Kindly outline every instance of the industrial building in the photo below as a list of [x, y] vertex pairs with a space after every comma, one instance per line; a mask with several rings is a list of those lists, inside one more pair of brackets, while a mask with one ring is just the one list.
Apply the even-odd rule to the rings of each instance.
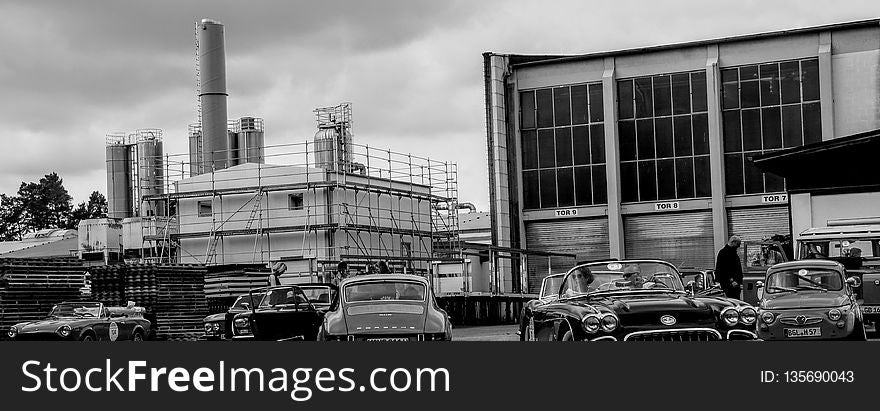
[[484, 64], [492, 237], [496, 246], [575, 254], [576, 258], [550, 257], [529, 257], [525, 265], [513, 258], [499, 265], [508, 291], [536, 292], [543, 275], [568, 269], [573, 262], [609, 258], [661, 258], [682, 266], [713, 267], [715, 253], [732, 233], [750, 242], [799, 230], [805, 223], [791, 221], [790, 201], [785, 192], [791, 182], [757, 168], [751, 159], [763, 154], [800, 147], [880, 128], [880, 19], [669, 45], [580, 55], [528, 55], [484, 53]]

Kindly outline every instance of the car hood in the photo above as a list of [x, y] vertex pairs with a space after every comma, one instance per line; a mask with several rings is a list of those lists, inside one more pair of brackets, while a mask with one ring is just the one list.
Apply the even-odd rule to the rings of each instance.
[[226, 313], [219, 313], [217, 314], [213, 314], [208, 316], [203, 319], [203, 322], [221, 322], [225, 321], [226, 315]]
[[791, 309], [798, 308], [802, 309], [813, 308], [826, 308], [837, 307], [850, 304], [849, 297], [841, 293], [816, 291], [812, 290], [801, 290], [797, 293], [785, 293], [773, 294], [765, 293], [763, 299], [760, 304], [760, 308], [765, 309]]
[[28, 333], [55, 332], [60, 326], [67, 325], [73, 328], [82, 326], [94, 321], [94, 319], [89, 320], [65, 318], [60, 318], [56, 319], [48, 319], [24, 323], [16, 325], [19, 333]]
[[425, 328], [426, 314], [426, 305], [422, 303], [366, 303], [349, 305], [345, 307], [344, 313], [349, 334], [402, 333], [423, 333]]
[[660, 317], [667, 315], [673, 315], [679, 325], [701, 326], [714, 324], [716, 317], [714, 311], [710, 305], [705, 302], [705, 298], [693, 297], [680, 293], [658, 292], [654, 293], [608, 293], [581, 300], [577, 304], [596, 310], [604, 312], [609, 310], [618, 316], [623, 326], [635, 326], [660, 324]]

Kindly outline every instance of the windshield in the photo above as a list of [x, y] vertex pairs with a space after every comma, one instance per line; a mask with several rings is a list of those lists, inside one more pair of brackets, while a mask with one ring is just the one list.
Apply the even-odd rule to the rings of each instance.
[[766, 292], [771, 293], [795, 292], [801, 290], [823, 290], [838, 291], [842, 289], [844, 281], [842, 276], [837, 270], [821, 269], [793, 269], [773, 272], [768, 276], [766, 284]]
[[250, 305], [251, 307], [255, 306], [255, 302], [259, 302], [265, 294], [263, 293], [255, 293], [251, 295], [243, 295], [238, 298], [235, 302], [231, 308], [234, 309], [243, 309], [246, 307], [242, 306], [246, 303]]
[[316, 304], [330, 304], [331, 300], [332, 290], [330, 287], [322, 286], [304, 286], [300, 288], [311, 303]]
[[401, 301], [425, 301], [426, 289], [424, 285], [418, 282], [400, 281], [376, 281], [374, 282], [361, 282], [347, 285], [344, 290], [345, 302], [382, 301], [396, 300]]
[[100, 303], [64, 303], [54, 306], [48, 316], [63, 317], [99, 317], [101, 313], [101, 307]]
[[269, 290], [266, 295], [262, 299], [260, 305], [261, 308], [270, 307], [268, 308], [285, 305], [307, 305], [307, 300], [302, 291], [298, 288], [291, 287], [289, 288], [278, 288]]
[[800, 255], [804, 258], [875, 258], [880, 257], [880, 240], [874, 239], [854, 239], [850, 240], [842, 239], [837, 239], [833, 240], [826, 240], [820, 241], [802, 242], [800, 246]]
[[543, 283], [541, 291], [541, 298], [550, 296], [554, 296], [558, 294], [559, 288], [565, 276], [563, 275], [551, 275], [543, 279]]
[[620, 262], [592, 263], [578, 266], [571, 270], [565, 278], [561, 291], [562, 297], [608, 291], [627, 291], [649, 289], [683, 291], [684, 289], [678, 271], [669, 263], [654, 262], [622, 261]]

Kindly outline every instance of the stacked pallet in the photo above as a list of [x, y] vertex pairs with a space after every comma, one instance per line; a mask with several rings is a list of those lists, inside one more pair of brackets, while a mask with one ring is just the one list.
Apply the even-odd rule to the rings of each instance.
[[56, 303], [64, 301], [74, 301], [82, 299], [80, 290], [85, 284], [84, 268], [79, 260], [69, 259], [0, 259], [0, 332], [0, 338], [4, 338], [9, 327], [17, 323], [43, 319]]
[[267, 268], [253, 267], [217, 267], [210, 270], [205, 276], [205, 294], [208, 300], [209, 312], [214, 313], [225, 312], [238, 296], [246, 294], [253, 289], [269, 286], [268, 277], [270, 272]]

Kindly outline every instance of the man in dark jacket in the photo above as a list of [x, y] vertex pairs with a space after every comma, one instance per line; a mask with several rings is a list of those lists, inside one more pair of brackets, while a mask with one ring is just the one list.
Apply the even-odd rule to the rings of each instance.
[[743, 279], [741, 260], [737, 252], [741, 243], [740, 238], [734, 235], [730, 237], [727, 244], [718, 252], [716, 261], [715, 274], [716, 279], [725, 293], [726, 297], [741, 299], [741, 287]]

